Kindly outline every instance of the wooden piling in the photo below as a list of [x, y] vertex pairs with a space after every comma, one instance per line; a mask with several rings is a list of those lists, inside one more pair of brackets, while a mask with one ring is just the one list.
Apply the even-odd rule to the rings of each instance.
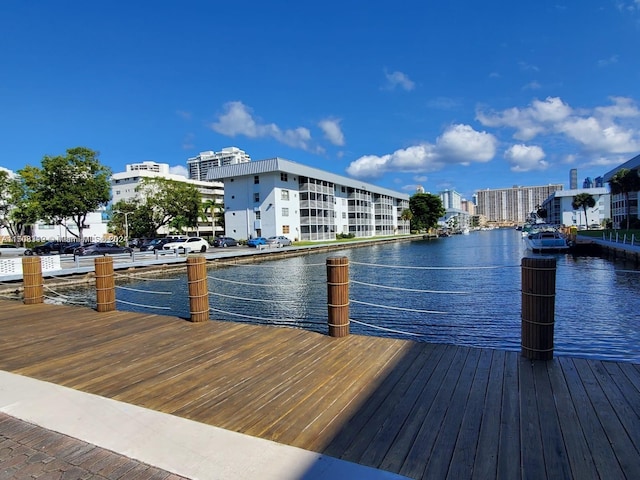
[[526, 257], [522, 259], [521, 270], [522, 300], [521, 325], [521, 355], [526, 358], [534, 360], [549, 360], [553, 358], [554, 338], [556, 274], [556, 259], [552, 257]]
[[190, 310], [190, 320], [193, 322], [204, 322], [209, 320], [209, 303], [207, 279], [206, 259], [201, 256], [189, 256], [187, 259], [187, 267], [188, 287]]
[[22, 258], [22, 260], [24, 294], [23, 303], [26, 304], [34, 304], [43, 303], [43, 279], [42, 274], [41, 259], [36, 256], [26, 256]]
[[115, 282], [113, 264], [113, 258], [109, 256], [103, 256], [101, 257], [96, 257], [94, 262], [95, 268], [96, 292], [96, 310], [99, 312], [106, 312], [116, 310]]
[[349, 262], [347, 257], [329, 257], [326, 261], [327, 272], [328, 312], [328, 317], [329, 335], [333, 337], [343, 337], [349, 335]]

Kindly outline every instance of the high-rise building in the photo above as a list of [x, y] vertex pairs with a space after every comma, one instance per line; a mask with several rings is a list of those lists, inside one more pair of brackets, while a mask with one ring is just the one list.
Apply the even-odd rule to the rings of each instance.
[[570, 189], [574, 190], [578, 188], [577, 186], [578, 180], [577, 181], [578, 175], [578, 170], [574, 168], [570, 170]]
[[210, 168], [232, 165], [251, 161], [250, 156], [244, 151], [236, 147], [227, 147], [218, 152], [209, 151], [201, 152], [197, 157], [192, 157], [187, 160], [189, 179], [206, 181], [208, 172]]
[[524, 223], [530, 215], [530, 213], [536, 211], [553, 192], [564, 189], [562, 184], [549, 184], [551, 185], [529, 187], [515, 186], [511, 188], [478, 190], [476, 193], [478, 201], [477, 208], [477, 213], [484, 216], [488, 222], [507, 224], [515, 224]]

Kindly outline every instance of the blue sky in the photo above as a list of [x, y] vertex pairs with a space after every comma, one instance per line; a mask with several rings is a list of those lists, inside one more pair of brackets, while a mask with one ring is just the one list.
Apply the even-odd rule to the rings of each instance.
[[640, 0], [588, 0], [520, 2], [492, 1], [425, 2], [341, 1], [305, 2], [277, 1], [46, 1], [1, 0], [0, 15], [0, 166], [13, 170], [40, 163], [44, 155], [58, 155], [77, 145], [100, 151], [100, 160], [118, 173], [128, 163], [152, 160], [170, 164], [176, 172], [185, 171], [186, 159], [203, 151], [239, 146], [257, 160], [277, 156], [411, 194], [419, 184], [432, 193], [453, 188], [469, 199], [476, 189], [563, 183], [567, 189], [570, 168], [577, 168], [579, 181], [600, 175], [640, 153]]

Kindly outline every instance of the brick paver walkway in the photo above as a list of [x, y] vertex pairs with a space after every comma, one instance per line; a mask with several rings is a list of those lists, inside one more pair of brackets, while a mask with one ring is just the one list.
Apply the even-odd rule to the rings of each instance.
[[124, 456], [79, 440], [20, 420], [0, 412], [0, 480], [22, 480], [26, 479], [59, 480], [99, 479], [110, 480], [122, 479], [131, 480], [186, 480], [185, 478], [143, 463], [131, 459]]

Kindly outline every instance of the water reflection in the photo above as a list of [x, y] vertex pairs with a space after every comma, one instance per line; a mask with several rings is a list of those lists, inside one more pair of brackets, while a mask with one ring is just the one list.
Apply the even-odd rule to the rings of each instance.
[[[356, 334], [398, 337], [422, 341], [514, 350], [520, 350], [520, 262], [526, 252], [519, 231], [498, 230], [429, 241], [396, 243], [288, 258], [276, 261], [211, 268], [209, 286], [213, 319], [303, 328], [323, 333], [327, 331], [326, 257], [345, 256], [350, 259], [351, 297], [350, 316], [354, 320], [386, 329], [381, 331], [354, 321], [350, 330]], [[593, 257], [578, 257], [562, 254], [557, 256], [557, 280], [555, 354], [640, 362], [640, 272], [632, 266]], [[127, 282], [127, 286], [143, 290], [171, 291], [172, 295], [149, 294], [118, 289], [118, 308], [124, 310], [150, 311], [137, 305], [150, 304], [172, 310], [156, 312], [188, 317], [188, 300], [185, 271], [179, 274], [148, 281]]]

